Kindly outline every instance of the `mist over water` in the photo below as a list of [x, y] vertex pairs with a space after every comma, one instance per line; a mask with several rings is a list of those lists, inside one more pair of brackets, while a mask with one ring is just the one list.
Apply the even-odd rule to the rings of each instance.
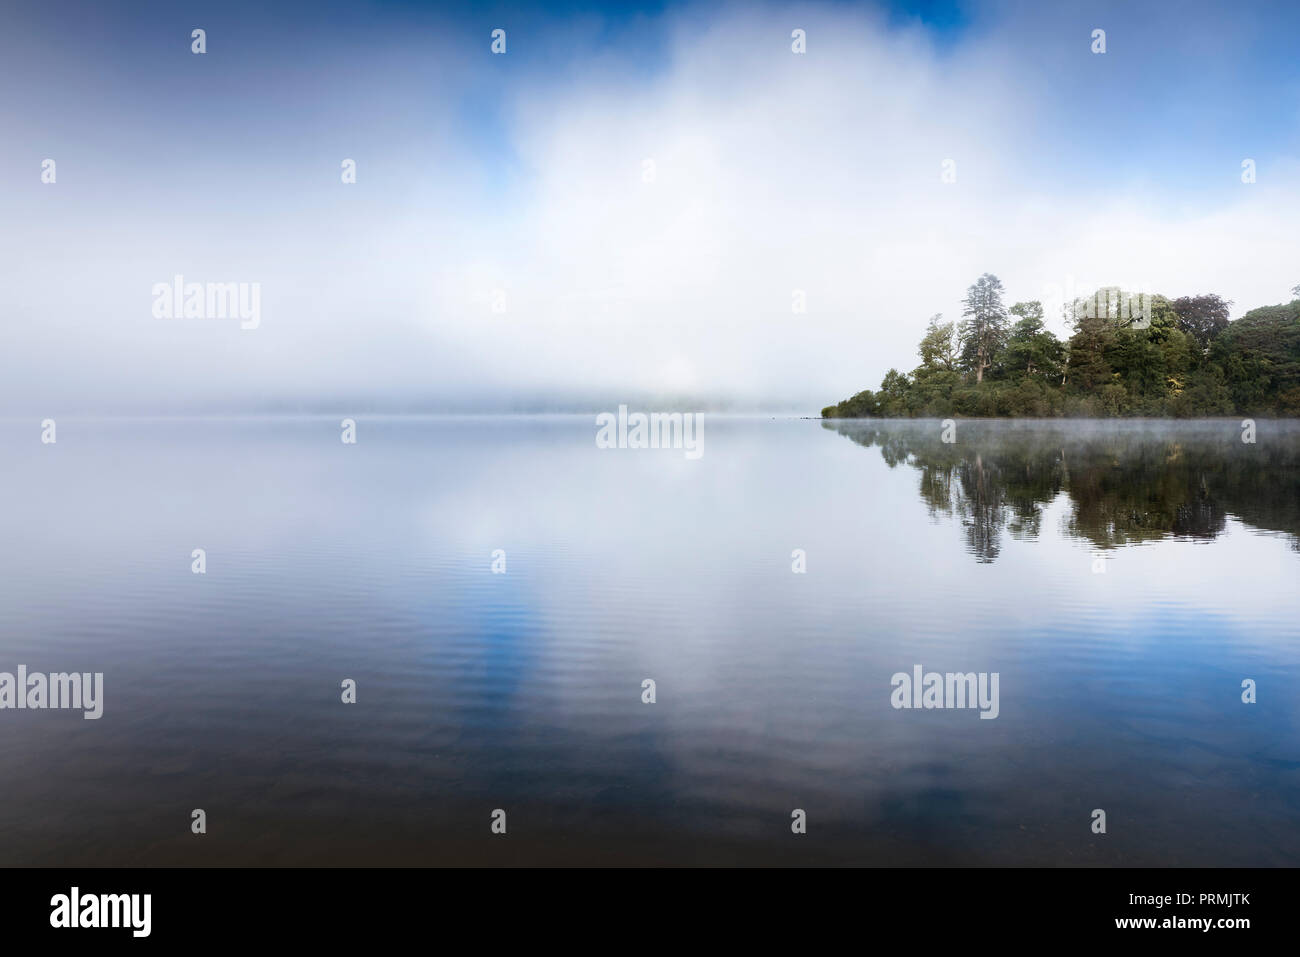
[[[0, 441], [11, 451], [0, 477], [0, 670], [104, 672], [103, 717], [89, 722], [73, 711], [7, 711], [0, 726], [0, 864], [712, 863], [1297, 865], [1300, 743], [1294, 676], [1300, 668], [1300, 428], [1260, 420], [1256, 444], [1243, 444], [1239, 422], [957, 422], [956, 443], [942, 443], [938, 423], [709, 416], [703, 457], [688, 461], [679, 450], [597, 449], [594, 417], [357, 417], [357, 445], [341, 444], [338, 417], [59, 421], [57, 445], [41, 445], [30, 421], [0, 421]], [[929, 672], [998, 672], [1002, 697], [996, 721], [969, 710], [898, 710], [890, 705], [891, 676], [920, 664]], [[487, 828], [493, 808], [508, 810], [510, 838], [496, 841]], [[208, 834], [189, 834], [190, 809], [207, 810]], [[1089, 833], [1092, 809], [1107, 809], [1108, 834]], [[790, 834], [791, 809], [807, 810], [808, 834]], [[1241, 703], [1242, 679], [1258, 683], [1259, 704]], [[342, 679], [357, 681], [357, 704], [340, 703]], [[207, 574], [191, 573], [192, 549], [206, 549]], [[643, 679], [656, 680], [657, 702], [641, 703]], [[807, 573], [792, 573], [793, 550], [806, 553]], [[506, 552], [505, 574], [490, 571], [495, 549]]]

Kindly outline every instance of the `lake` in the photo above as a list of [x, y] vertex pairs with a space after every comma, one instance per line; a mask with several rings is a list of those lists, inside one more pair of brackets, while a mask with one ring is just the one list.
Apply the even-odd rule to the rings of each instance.
[[[1300, 425], [1260, 420], [1249, 444], [1239, 422], [959, 422], [947, 443], [940, 423], [707, 415], [700, 458], [672, 449], [597, 448], [595, 416], [356, 417], [356, 444], [340, 442], [340, 417], [58, 420], [57, 443], [41, 444], [38, 420], [0, 421], [5, 460], [0, 475], [0, 672], [103, 672], [102, 717], [86, 721], [79, 710], [0, 709], [0, 865], [433, 864], [1300, 865]], [[895, 707], [895, 676], [931, 672], [998, 676], [998, 707]], [[206, 834], [192, 833], [193, 809], [205, 811]], [[492, 833], [495, 810], [505, 811], [506, 834]], [[356, 703], [343, 703], [343, 681], [355, 681]]]

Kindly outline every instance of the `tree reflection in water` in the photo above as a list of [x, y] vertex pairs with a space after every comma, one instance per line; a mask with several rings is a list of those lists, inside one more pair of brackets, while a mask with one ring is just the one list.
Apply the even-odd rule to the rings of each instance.
[[1241, 424], [1235, 420], [1175, 421], [959, 420], [954, 443], [941, 442], [942, 426], [938, 420], [867, 420], [825, 420], [822, 425], [867, 448], [877, 447], [889, 467], [908, 466], [920, 472], [919, 491], [931, 514], [948, 516], [962, 523], [968, 550], [981, 562], [996, 561], [1004, 534], [1023, 540], [1040, 536], [1044, 507], [1064, 494], [1070, 507], [1064, 531], [1102, 550], [1175, 536], [1210, 541], [1224, 532], [1229, 516], [1255, 529], [1286, 534], [1292, 548], [1300, 552], [1300, 422], [1259, 420], [1255, 444], [1243, 443]]

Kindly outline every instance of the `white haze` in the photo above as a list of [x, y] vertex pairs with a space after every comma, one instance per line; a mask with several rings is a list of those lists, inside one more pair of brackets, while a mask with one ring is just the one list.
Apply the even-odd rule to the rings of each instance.
[[[379, 409], [602, 407], [656, 398], [809, 412], [916, 364], [915, 343], [932, 312], [957, 317], [964, 289], [984, 270], [1001, 276], [1010, 301], [1050, 297], [1051, 289], [1116, 283], [1179, 295], [1213, 290], [1244, 308], [1281, 301], [1295, 280], [1294, 225], [1300, 219], [1293, 166], [1261, 164], [1260, 182], [1244, 187], [1235, 171], [1252, 146], [1224, 145], [1220, 180], [1171, 186], [1162, 167], [1108, 178], [1089, 174], [1089, 136], [1062, 137], [1081, 87], [1048, 79], [1050, 64], [1025, 52], [1026, 23], [1004, 22], [952, 49], [936, 49], [920, 27], [897, 27], [863, 11], [737, 7], [723, 15], [671, 14], [663, 68], [634, 68], [615, 56], [582, 56], [582, 33], [550, 36], [554, 72], [533, 68], [507, 84], [497, 143], [487, 146], [462, 104], [491, 57], [460, 47], [442, 52], [435, 83], [400, 42], [383, 70], [351, 71], [329, 61], [304, 64], [284, 82], [290, 93], [231, 93], [272, 112], [261, 138], [240, 131], [236, 108], [205, 139], [193, 117], [181, 145], [148, 150], [113, 127], [148, 123], [154, 107], [140, 85], [119, 79], [114, 101], [60, 126], [25, 107], [9, 138], [33, 143], [4, 173], [31, 179], [15, 198], [3, 240], [0, 411], [78, 411], [365, 407]], [[150, 286], [180, 273], [190, 280], [261, 282], [262, 323], [251, 333], [232, 323], [152, 319]], [[58, 185], [36, 182], [43, 155], [59, 158]], [[342, 157], [358, 159], [358, 185], [338, 184]], [[808, 30], [808, 54], [790, 53], [789, 25]], [[793, 290], [806, 291], [808, 313], [791, 314]], [[957, 183], [940, 182], [943, 160], [956, 161]], [[505, 291], [506, 312], [492, 312], [493, 290]], [[656, 181], [643, 183], [643, 160], [654, 159]]]

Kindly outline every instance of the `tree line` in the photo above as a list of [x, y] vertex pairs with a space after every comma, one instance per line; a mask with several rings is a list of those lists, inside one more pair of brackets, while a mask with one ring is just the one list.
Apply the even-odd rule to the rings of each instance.
[[1193, 417], [1226, 415], [1300, 416], [1300, 284], [1292, 289], [1292, 302], [1253, 309], [1235, 321], [1228, 316], [1232, 303], [1212, 293], [1171, 299], [1161, 295], [1133, 297], [1113, 287], [1066, 307], [1073, 334], [1063, 342], [1047, 328], [1041, 301], [1026, 301], [1004, 307], [1002, 282], [987, 272], [968, 288], [959, 323], [932, 316], [918, 347], [921, 363], [908, 374], [891, 367], [877, 391], [865, 390], [821, 411], [824, 418], [895, 417], [1115, 417], [1122, 416]]

